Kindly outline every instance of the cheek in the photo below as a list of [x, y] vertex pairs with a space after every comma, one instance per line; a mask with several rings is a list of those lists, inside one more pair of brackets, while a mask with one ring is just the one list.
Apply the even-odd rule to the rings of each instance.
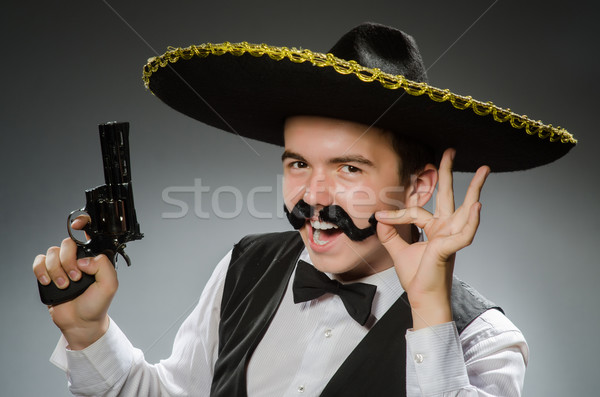
[[392, 186], [381, 190], [379, 195], [379, 199], [381, 203], [381, 208], [384, 209], [393, 209], [393, 210], [405, 208], [406, 196], [406, 191], [405, 187], [401, 186]]
[[350, 216], [356, 220], [362, 219], [367, 220], [378, 210], [402, 209], [405, 208], [405, 187], [394, 185], [382, 187], [376, 187], [369, 185], [360, 185], [336, 191], [336, 204], [342, 206]]
[[336, 203], [344, 208], [349, 215], [355, 220], [362, 219], [368, 220], [375, 211], [378, 206], [377, 191], [369, 186], [362, 185], [354, 186], [336, 194]]
[[301, 178], [296, 177], [284, 174], [282, 181], [282, 189], [284, 204], [291, 210], [296, 203], [303, 197], [305, 190], [305, 184]]

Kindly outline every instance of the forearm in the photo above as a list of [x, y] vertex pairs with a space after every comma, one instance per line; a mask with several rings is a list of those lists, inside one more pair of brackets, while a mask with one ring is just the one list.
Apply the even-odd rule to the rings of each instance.
[[93, 344], [81, 350], [71, 350], [66, 346], [67, 342], [63, 336], [50, 360], [62, 369], [67, 373], [71, 393], [78, 396], [133, 396], [137, 395], [152, 396], [168, 395], [161, 384], [156, 367], [145, 362], [142, 352], [134, 348], [120, 330], [117, 325], [111, 322], [109, 328], [105, 334]]

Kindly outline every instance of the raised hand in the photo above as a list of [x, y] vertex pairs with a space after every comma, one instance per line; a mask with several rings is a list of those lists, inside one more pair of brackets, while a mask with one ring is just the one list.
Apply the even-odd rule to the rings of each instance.
[[[107, 313], [109, 307], [118, 287], [118, 283], [115, 268], [105, 255], [100, 255], [94, 258], [76, 259], [76, 246], [72, 239], [66, 238], [62, 242], [60, 247], [50, 247], [45, 255], [38, 255], [35, 259], [33, 265], [33, 271], [39, 281], [44, 285], [54, 282], [60, 288], [66, 288], [71, 280], [79, 280], [82, 272], [96, 276], [96, 280], [84, 293], [75, 299], [55, 306], [49, 306], [49, 311], [54, 322], [66, 338], [72, 350], [80, 350], [90, 345], [102, 336], [108, 328], [109, 320]], [[83, 216], [75, 220], [72, 225], [73, 229], [82, 229], [87, 221]]]
[[[450, 302], [450, 296], [455, 256], [456, 252], [472, 243], [479, 224], [481, 204], [479, 200], [481, 190], [490, 171], [489, 167], [483, 166], [478, 169], [471, 181], [462, 205], [455, 210], [452, 169], [455, 152], [452, 148], [444, 151], [439, 170], [439, 182], [435, 210], [433, 214], [421, 207], [415, 206], [395, 211], [380, 211], [376, 215], [379, 222], [377, 231], [379, 239], [392, 257], [399, 279], [408, 296], [413, 314], [413, 324], [416, 329], [451, 321], [452, 317]], [[393, 225], [413, 224], [423, 229], [427, 237], [427, 241], [409, 243], [400, 236]]]

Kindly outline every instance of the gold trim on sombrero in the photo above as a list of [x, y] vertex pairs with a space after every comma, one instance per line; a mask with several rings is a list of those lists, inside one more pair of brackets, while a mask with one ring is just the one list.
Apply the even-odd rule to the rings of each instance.
[[171, 48], [163, 55], [149, 59], [143, 70], [143, 79], [147, 89], [151, 75], [159, 69], [176, 62], [180, 59], [188, 60], [195, 56], [204, 58], [214, 54], [218, 56], [228, 53], [238, 57], [247, 53], [258, 58], [266, 54], [272, 59], [278, 61], [286, 59], [296, 63], [310, 62], [313, 66], [322, 67], [332, 67], [336, 72], [346, 75], [353, 74], [362, 81], [367, 82], [378, 81], [385, 89], [396, 89], [401, 88], [407, 93], [414, 96], [426, 94], [434, 101], [439, 102], [450, 101], [453, 107], [460, 110], [472, 109], [475, 114], [482, 116], [491, 115], [496, 122], [509, 122], [514, 129], [524, 129], [528, 135], [536, 135], [542, 139], [547, 139], [551, 142], [556, 142], [576, 144], [577, 140], [565, 129], [529, 119], [526, 115], [519, 115], [507, 109], [499, 108], [491, 102], [482, 102], [474, 99], [470, 96], [463, 96], [455, 94], [446, 89], [440, 89], [421, 82], [415, 82], [407, 79], [400, 75], [394, 75], [388, 74], [376, 68], [366, 68], [352, 60], [348, 61], [335, 57], [332, 53], [325, 54], [303, 49], [270, 46], [265, 44], [251, 44], [246, 42], [236, 43], [225, 42], [220, 44], [205, 43], [197, 46], [193, 45], [186, 48]]

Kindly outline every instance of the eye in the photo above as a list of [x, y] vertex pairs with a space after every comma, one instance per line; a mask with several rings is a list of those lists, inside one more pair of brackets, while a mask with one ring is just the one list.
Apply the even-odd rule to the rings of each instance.
[[360, 173], [362, 171], [361, 169], [351, 165], [343, 165], [340, 169], [342, 172], [350, 174], [356, 173]]
[[297, 169], [307, 168], [308, 166], [305, 162], [301, 161], [294, 161], [290, 163], [289, 163], [288, 167], [292, 168]]

